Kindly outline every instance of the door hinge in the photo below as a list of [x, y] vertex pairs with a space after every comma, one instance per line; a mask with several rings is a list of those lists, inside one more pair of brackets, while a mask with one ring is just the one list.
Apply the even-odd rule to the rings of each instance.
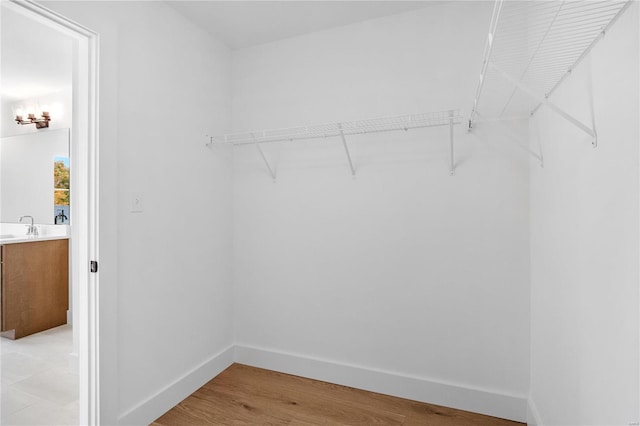
[[90, 263], [90, 271], [93, 273], [97, 273], [98, 271], [98, 262], [92, 260]]

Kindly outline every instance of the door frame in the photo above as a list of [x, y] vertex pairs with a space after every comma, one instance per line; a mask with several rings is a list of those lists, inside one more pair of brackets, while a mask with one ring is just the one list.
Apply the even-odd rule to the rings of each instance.
[[98, 175], [98, 89], [99, 67], [99, 34], [31, 0], [11, 0], [3, 2], [3, 6], [71, 37], [74, 41], [72, 97], [73, 101], [70, 151], [71, 179], [71, 254], [71, 267], [74, 339], [74, 351], [78, 352], [79, 380], [79, 424], [98, 425], [100, 417], [99, 340], [99, 274], [90, 272], [90, 261], [98, 261]]

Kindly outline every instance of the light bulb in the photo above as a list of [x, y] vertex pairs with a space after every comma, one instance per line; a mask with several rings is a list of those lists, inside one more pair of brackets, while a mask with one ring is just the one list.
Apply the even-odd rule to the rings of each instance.
[[25, 115], [27, 115], [27, 116], [32, 114], [35, 115], [38, 113], [37, 110], [36, 106], [34, 104], [30, 104], [25, 107]]

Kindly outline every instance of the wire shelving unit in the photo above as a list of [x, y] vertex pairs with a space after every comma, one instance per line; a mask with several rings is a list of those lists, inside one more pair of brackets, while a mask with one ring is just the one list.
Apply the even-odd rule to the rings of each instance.
[[271, 176], [275, 181], [276, 175], [260, 145], [266, 143], [329, 138], [340, 138], [342, 142], [353, 177], [356, 173], [347, 141], [346, 136], [397, 131], [407, 131], [413, 129], [442, 126], [449, 126], [450, 160], [450, 173], [454, 174], [455, 168], [453, 126], [463, 122], [463, 117], [459, 110], [443, 111], [388, 117], [329, 123], [278, 129], [264, 130], [225, 134], [220, 137], [211, 137], [206, 145], [217, 144], [226, 144], [235, 146], [250, 145], [255, 145]]
[[482, 65], [474, 101], [469, 120], [470, 130], [475, 121], [531, 117], [543, 104], [589, 135], [595, 147], [597, 139], [594, 122], [586, 125], [548, 99], [589, 53], [627, 8], [632, 0], [604, 0], [532, 1], [496, 0], [485, 47]]

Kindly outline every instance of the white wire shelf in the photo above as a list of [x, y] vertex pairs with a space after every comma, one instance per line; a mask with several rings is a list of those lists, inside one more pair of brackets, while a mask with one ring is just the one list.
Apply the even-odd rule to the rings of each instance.
[[459, 110], [449, 110], [445, 111], [431, 112], [399, 116], [322, 124], [278, 129], [253, 131], [227, 134], [220, 137], [211, 137], [207, 145], [216, 144], [226, 144], [235, 146], [248, 145], [255, 145], [274, 182], [277, 176], [260, 145], [266, 143], [292, 141], [325, 138], [340, 138], [344, 148], [352, 174], [355, 178], [356, 171], [346, 139], [347, 136], [396, 131], [407, 131], [413, 129], [442, 126], [449, 126], [450, 152], [450, 172], [453, 176], [455, 170], [453, 136], [453, 126], [463, 122], [463, 117]]
[[548, 99], [586, 56], [626, 9], [631, 4], [631, 0], [613, 0], [597, 1], [591, 0], [541, 1], [496, 0], [485, 47], [482, 66], [469, 124], [482, 117], [496, 118], [533, 115], [541, 105], [547, 105], [596, 139], [593, 126], [584, 125], [551, 103]]
[[448, 126], [453, 119], [453, 124], [459, 124], [464, 119], [459, 110], [446, 111], [423, 113], [399, 116], [330, 123], [296, 127], [226, 134], [221, 137], [214, 137], [212, 141], [216, 143], [225, 143], [235, 145], [244, 145], [260, 143], [291, 141], [310, 139], [339, 137], [353, 135], [406, 130], [438, 126]]

